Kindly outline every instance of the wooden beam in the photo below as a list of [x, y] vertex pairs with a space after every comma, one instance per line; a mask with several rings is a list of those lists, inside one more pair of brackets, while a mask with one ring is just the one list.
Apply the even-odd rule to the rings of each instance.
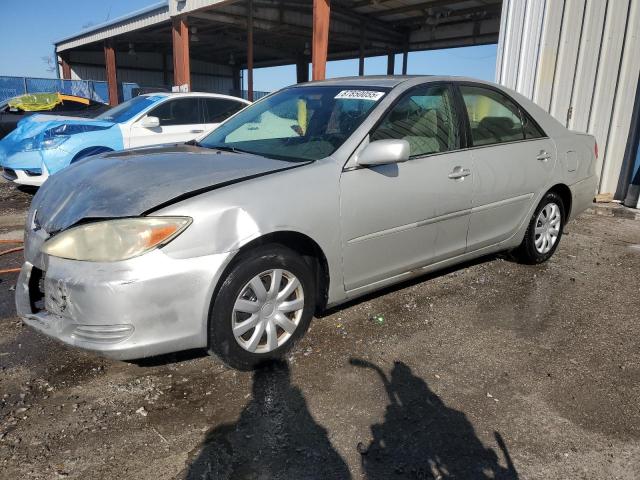
[[330, 0], [313, 0], [312, 41], [312, 74], [313, 80], [324, 80], [326, 76], [326, 67], [328, 48], [328, 42], [330, 19]]
[[108, 87], [108, 92], [109, 104], [113, 106], [117, 105], [119, 101], [118, 95], [117, 76], [116, 59], [113, 39], [107, 39], [104, 43], [104, 52], [105, 58], [106, 76]]
[[247, 5], [248, 12], [247, 13], [247, 78], [248, 100], [252, 102], [254, 98], [253, 83], [254, 53], [253, 36], [253, 7], [252, 0], [248, 0]]
[[179, 86], [187, 84], [187, 89], [191, 91], [190, 64], [189, 39], [189, 33], [187, 19], [183, 16], [172, 18], [172, 32], [173, 54], [174, 78], [174, 85]]
[[60, 64], [62, 68], [62, 78], [66, 80], [70, 80], [71, 78], [71, 68], [65, 57], [66, 56], [60, 56]]

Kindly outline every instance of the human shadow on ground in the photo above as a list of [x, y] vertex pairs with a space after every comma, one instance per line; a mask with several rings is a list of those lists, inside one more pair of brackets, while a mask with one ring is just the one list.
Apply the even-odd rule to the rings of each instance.
[[418, 480], [471, 479], [518, 480], [518, 475], [504, 442], [499, 433], [493, 432], [504, 457], [505, 468], [500, 464], [498, 456], [494, 450], [483, 445], [465, 414], [449, 407], [432, 391], [424, 380], [414, 375], [406, 364], [396, 361], [389, 378], [379, 367], [369, 362], [351, 358], [351, 365], [371, 369], [378, 374], [385, 387], [389, 400], [383, 423], [371, 425], [372, 438], [368, 446], [358, 443], [363, 473], [368, 480], [409, 478]]
[[316, 423], [309, 412], [302, 392], [291, 384], [289, 368], [286, 362], [275, 361], [261, 366], [253, 373], [253, 398], [241, 413], [237, 423], [219, 425], [208, 432], [199, 454], [189, 466], [183, 478], [187, 480], [256, 479], [272, 480], [297, 479], [319, 480], [330, 479], [350, 479], [348, 466], [332, 446], [325, 429]]

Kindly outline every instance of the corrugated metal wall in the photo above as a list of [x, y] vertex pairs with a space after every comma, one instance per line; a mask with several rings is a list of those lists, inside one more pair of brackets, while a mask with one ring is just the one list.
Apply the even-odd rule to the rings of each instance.
[[[141, 86], [165, 86], [164, 78], [162, 53], [139, 52], [134, 55], [117, 54], [117, 75], [118, 81], [136, 83]], [[227, 65], [220, 65], [193, 59], [191, 65], [192, 91], [227, 93], [233, 89], [232, 68]], [[71, 67], [72, 79], [106, 80], [106, 73], [104, 65], [104, 55], [99, 52], [77, 51], [71, 51], [69, 61]], [[166, 62], [168, 70], [168, 87], [173, 83], [173, 60], [171, 55], [167, 55]]]
[[618, 183], [627, 143], [640, 71], [640, 0], [504, 0], [496, 67], [496, 81], [518, 91], [536, 102], [569, 128], [594, 134], [598, 140], [600, 155], [597, 168], [600, 175], [600, 193], [615, 193], [618, 189]]

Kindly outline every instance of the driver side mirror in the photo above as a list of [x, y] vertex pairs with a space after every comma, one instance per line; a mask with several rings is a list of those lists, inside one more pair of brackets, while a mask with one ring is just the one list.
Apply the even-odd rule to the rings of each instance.
[[403, 139], [385, 139], [371, 142], [358, 154], [357, 164], [364, 166], [371, 166], [406, 162], [409, 158], [410, 152], [410, 147], [409, 142]]
[[160, 125], [160, 121], [158, 117], [152, 116], [147, 116], [142, 119], [139, 122], [142, 127], [151, 129], [154, 128], [158, 128]]

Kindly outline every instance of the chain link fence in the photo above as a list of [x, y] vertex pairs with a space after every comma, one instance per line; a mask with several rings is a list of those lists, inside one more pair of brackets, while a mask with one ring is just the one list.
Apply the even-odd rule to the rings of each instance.
[[[108, 100], [108, 89], [107, 82], [103, 81], [83, 80], [70, 80], [43, 78], [0, 76], [0, 101], [4, 101], [10, 98], [27, 93], [50, 93], [57, 92], [89, 98], [96, 101], [106, 103]], [[125, 100], [131, 98], [131, 90], [139, 86], [134, 83], [123, 83], [123, 90], [125, 96]]]
[[[82, 80], [70, 80], [43, 78], [4, 76], [0, 76], [0, 102], [27, 93], [52, 93], [57, 92], [84, 97], [100, 102], [108, 103], [108, 86], [106, 81]], [[122, 82], [122, 93], [123, 101], [129, 100], [140, 91], [140, 86], [136, 83]], [[247, 99], [249, 94], [247, 90], [236, 91], [214, 92], [236, 96]], [[254, 91], [254, 100], [258, 100], [271, 92], [259, 91]], [[166, 91], [170, 91], [170, 87], [166, 87]]]

